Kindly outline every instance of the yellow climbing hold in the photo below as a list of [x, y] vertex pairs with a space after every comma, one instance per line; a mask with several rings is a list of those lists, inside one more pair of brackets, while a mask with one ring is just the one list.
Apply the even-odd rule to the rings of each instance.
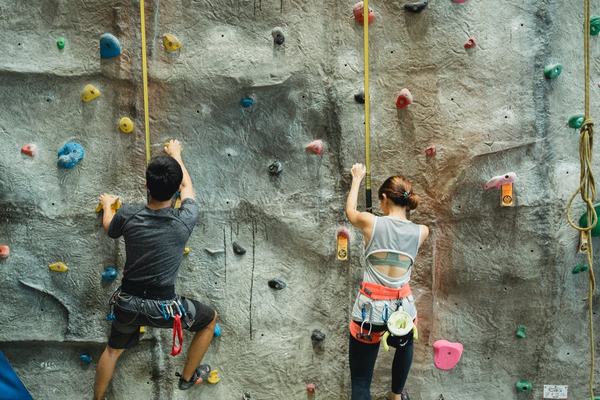
[[124, 117], [120, 120], [119, 125], [120, 129], [125, 133], [131, 133], [134, 128], [133, 122], [129, 118], [125, 117]]
[[219, 382], [220, 380], [220, 378], [218, 376], [218, 370], [216, 369], [211, 371], [207, 379], [208, 382], [212, 384], [215, 384]]
[[100, 96], [100, 91], [92, 85], [90, 84], [89, 84], [84, 87], [82, 94], [82, 101], [87, 102], [88, 102]]
[[[166, 147], [168, 147], [170, 144], [170, 142], [165, 142], [164, 145]], [[181, 146], [180, 150], [181, 154], [183, 152], [183, 148]]]
[[49, 265], [49, 269], [54, 270], [52, 271], [64, 272], [68, 270], [68, 268], [65, 264], [61, 262], [56, 262], [58, 263], [51, 264]]
[[[114, 211], [119, 210], [122, 205], [120, 199], [116, 201], [111, 207]], [[103, 206], [100, 204], [96, 207], [95, 211], [98, 212], [102, 211], [103, 210]]]
[[146, 331], [146, 330], [145, 326], [140, 326], [140, 331], [138, 332], [143, 333], [147, 332]]
[[190, 250], [187, 246], [184, 250], [184, 255], [189, 253], [190, 251]]
[[181, 42], [174, 36], [170, 34], [166, 34], [164, 35], [163, 36], [163, 41], [165, 46], [168, 51], [173, 51], [178, 50], [181, 46]]

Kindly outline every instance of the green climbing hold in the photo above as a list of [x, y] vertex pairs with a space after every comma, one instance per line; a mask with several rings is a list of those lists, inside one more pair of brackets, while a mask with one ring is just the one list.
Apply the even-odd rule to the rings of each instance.
[[587, 271], [589, 268], [589, 266], [587, 265], [578, 265], [574, 267], [572, 271], [573, 274], [577, 274], [581, 272]]
[[524, 338], [526, 337], [525, 333], [526, 329], [526, 326], [524, 325], [519, 325], [517, 328], [516, 336], [519, 338]]
[[[583, 227], [587, 227], [587, 211], [580, 217], [579, 222], [579, 226]], [[598, 223], [590, 232], [592, 237], [600, 236], [600, 223]], [[596, 212], [600, 217], [600, 204], [598, 204], [594, 206]]]
[[585, 115], [583, 114], [574, 114], [569, 117], [568, 123], [569, 127], [574, 128], [580, 128], [583, 124], [585, 119]]
[[63, 38], [61, 38], [57, 40], [57, 45], [58, 49], [62, 50], [65, 46], [65, 39]]
[[599, 34], [600, 32], [600, 16], [594, 15], [590, 17], [590, 35], [595, 36]]
[[532, 386], [530, 382], [526, 381], [518, 381], [516, 384], [516, 388], [520, 391], [527, 392], [525, 391], [530, 391], [532, 388]]
[[551, 64], [545, 67], [545, 69], [544, 73], [546, 78], [553, 79], [557, 77], [561, 74], [562, 70], [562, 65], [557, 63], [558, 64]]

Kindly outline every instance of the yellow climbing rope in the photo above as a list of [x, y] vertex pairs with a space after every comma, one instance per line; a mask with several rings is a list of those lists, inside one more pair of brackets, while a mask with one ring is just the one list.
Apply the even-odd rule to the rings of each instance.
[[[590, 32], [590, 0], [584, 0], [585, 5], [584, 20], [585, 87], [585, 120], [580, 130], [579, 153], [581, 166], [580, 179], [580, 185], [570, 199], [567, 206], [567, 218], [570, 224], [576, 229], [581, 232], [585, 232], [587, 237], [587, 256], [589, 268], [589, 293], [587, 299], [589, 308], [588, 312], [590, 337], [591, 363], [589, 387], [591, 399], [594, 399], [593, 387], [594, 375], [594, 366], [595, 360], [594, 353], [593, 312], [592, 308], [593, 304], [592, 300], [596, 285], [593, 267], [593, 252], [591, 236], [591, 230], [596, 226], [598, 219], [593, 203], [596, 197], [595, 181], [591, 166], [593, 150], [593, 122], [590, 117], [590, 103], [589, 96], [590, 74], [590, 52], [589, 48]], [[587, 206], [587, 227], [581, 227], [577, 225], [571, 220], [570, 214], [570, 210], [573, 200], [581, 192], [581, 197]]]
[[363, 7], [364, 44], [364, 77], [365, 107], [365, 124], [366, 158], [365, 162], [366, 172], [365, 176], [366, 198], [366, 211], [372, 212], [371, 180], [370, 157], [370, 106], [369, 83], [369, 0], [364, 0]]
[[150, 143], [149, 120], [148, 97], [147, 65], [146, 45], [145, 28], [144, 0], [140, 0], [141, 31], [142, 51], [143, 82], [144, 105], [145, 125], [146, 151], [146, 159], [148, 165], [150, 161]]

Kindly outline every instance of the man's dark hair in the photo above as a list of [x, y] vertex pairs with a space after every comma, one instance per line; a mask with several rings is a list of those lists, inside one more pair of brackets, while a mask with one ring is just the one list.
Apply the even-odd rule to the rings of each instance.
[[146, 182], [151, 195], [156, 200], [163, 201], [171, 199], [176, 192], [178, 191], [183, 179], [183, 173], [180, 165], [175, 159], [169, 156], [160, 156], [152, 158], [147, 168], [146, 175]]

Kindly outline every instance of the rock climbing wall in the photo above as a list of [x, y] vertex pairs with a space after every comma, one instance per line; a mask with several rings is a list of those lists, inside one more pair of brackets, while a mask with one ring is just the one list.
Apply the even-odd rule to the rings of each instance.
[[[351, 308], [362, 274], [364, 241], [359, 232], [352, 228], [348, 261], [336, 260], [337, 229], [349, 225], [343, 212], [353, 163], [365, 160], [364, 106], [353, 98], [363, 87], [363, 28], [352, 16], [353, 1], [239, 0], [220, 1], [150, 0], [146, 5], [151, 155], [161, 155], [163, 142], [175, 138], [182, 142], [184, 161], [193, 179], [201, 214], [180, 270], [177, 292], [210, 304], [217, 310], [222, 334], [211, 345], [205, 360], [219, 371], [220, 383], [178, 392], [174, 372], [181, 369], [185, 359], [170, 357], [171, 332], [148, 328], [139, 346], [122, 355], [107, 395], [108, 399], [241, 399], [247, 390], [252, 399], [306, 399], [306, 384], [315, 384], [315, 399], [349, 399], [350, 388], [347, 355], [347, 327]], [[418, 300], [420, 336], [407, 386], [412, 399], [522, 399], [514, 384], [523, 380], [532, 383], [531, 398], [542, 398], [544, 384], [569, 385], [569, 399], [586, 397], [589, 353], [586, 302], [588, 272], [572, 275], [573, 266], [586, 262], [577, 252], [578, 236], [565, 220], [565, 203], [578, 184], [577, 130], [567, 127], [568, 116], [583, 111], [582, 9], [566, 1], [505, 2], [437, 0], [418, 14], [404, 10], [405, 1], [372, 1], [375, 20], [370, 26], [372, 175], [374, 192], [390, 174], [409, 176], [423, 203], [410, 218], [431, 228], [431, 236], [422, 248], [413, 275], [413, 291]], [[0, 245], [10, 246], [10, 256], [2, 260], [0, 347], [36, 400], [91, 398], [95, 368], [109, 331], [107, 299], [120, 281], [125, 256], [123, 242], [107, 238], [95, 209], [100, 192], [118, 194], [125, 204], [144, 203], [145, 146], [139, 1], [1, 0], [0, 119]], [[434, 367], [433, 343], [440, 339], [463, 343], [464, 352], [457, 366], [447, 372]], [[392, 355], [380, 352], [372, 387], [373, 399], [384, 399], [389, 390]], [[501, 188], [482, 190], [488, 178], [515, 171], [514, 207], [501, 207]], [[57, 166], [57, 152], [67, 143], [80, 143], [86, 154], [71, 170]], [[112, 58], [100, 58], [99, 38], [109, 32], [119, 40], [122, 53]], [[394, 103], [403, 87], [412, 92], [413, 104], [399, 110]], [[554, 79], [544, 78], [544, 66], [561, 62], [563, 73]], [[181, 48], [170, 52], [162, 42], [167, 32], [181, 41]], [[129, 134], [118, 129], [121, 117], [129, 117], [135, 126]], [[119, 271], [116, 281], [106, 282], [100, 276], [110, 266]], [[81, 95], [86, 84], [101, 95], [84, 103]], [[320, 155], [305, 149], [317, 138], [324, 142]], [[267, 282], [275, 277], [288, 285], [282, 290], [271, 289]], [[286, 41], [276, 44], [271, 29], [281, 27]], [[19, 151], [30, 143], [38, 147], [34, 158]], [[283, 169], [279, 175], [269, 173], [269, 166], [277, 160]], [[321, 342], [310, 339], [315, 328], [327, 335]], [[68, 271], [50, 270], [49, 264], [64, 262]], [[526, 338], [516, 337], [517, 325], [526, 325]], [[246, 248], [243, 256], [233, 252], [233, 241]], [[573, 211], [577, 218], [584, 209], [579, 203]], [[597, 87], [592, 89], [592, 102], [598, 103]], [[592, 48], [597, 54], [598, 40], [592, 37]], [[596, 64], [591, 78], [600, 79]], [[436, 145], [434, 156], [424, 150]], [[472, 37], [475, 47], [463, 46]]]

